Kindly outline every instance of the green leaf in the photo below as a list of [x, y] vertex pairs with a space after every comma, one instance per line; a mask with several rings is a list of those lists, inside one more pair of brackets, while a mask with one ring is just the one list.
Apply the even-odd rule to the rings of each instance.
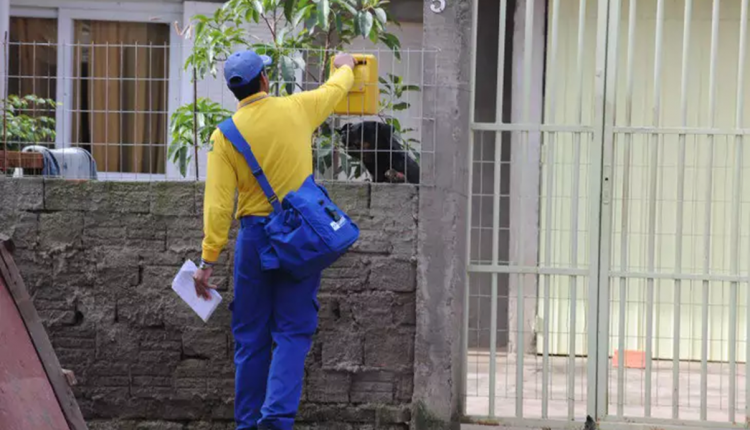
[[291, 24], [292, 22], [292, 27], [297, 27], [302, 20], [306, 17], [309, 10], [314, 6], [310, 4], [303, 7], [296, 11], [292, 19]]
[[385, 25], [387, 22], [387, 16], [385, 11], [381, 8], [375, 8], [374, 11], [375, 15], [380, 23]]
[[295, 0], [284, 0], [284, 15], [287, 21], [287, 22], [291, 22], [293, 19], [293, 15], [294, 11], [297, 1]]
[[294, 92], [294, 88], [296, 81], [294, 71], [295, 73], [295, 63], [293, 59], [288, 56], [283, 56], [281, 59], [281, 66], [282, 78], [287, 94], [291, 94]]
[[258, 14], [262, 15], [264, 12], [263, 4], [262, 4], [260, 0], [252, 0], [252, 4], [253, 8]]
[[283, 27], [277, 32], [276, 37], [276, 41], [277, 45], [283, 45], [285, 39], [286, 33], [289, 28], [289, 27], [284, 26], [286, 27]]
[[295, 63], [296, 67], [304, 71], [305, 67], [306, 67], [306, 63], [303, 57], [301, 56], [293, 56], [292, 59]]
[[305, 28], [307, 28], [310, 33], [314, 32], [318, 22], [318, 16], [316, 11], [316, 15], [308, 17], [305, 21]]
[[329, 0], [319, 0], [317, 7], [318, 14], [317, 15], [318, 20], [317, 21], [319, 27], [326, 31], [329, 29], [329, 24], [328, 20], [330, 13], [330, 5]]
[[187, 172], [187, 166], [189, 161], [188, 156], [188, 152], [186, 147], [184, 147], [179, 150], [177, 157], [178, 155], [179, 163], [179, 169], [182, 176], [185, 177]]
[[347, 1], [345, 0], [337, 0], [337, 4], [341, 5], [344, 8], [350, 13], [354, 16], [356, 17], [358, 13], [357, 9]]
[[270, 45], [262, 43], [257, 43], [259, 44], [254, 44], [251, 46], [255, 52], [261, 55], [268, 55], [273, 56], [272, 54], [274, 50], [274, 47]]
[[202, 39], [204, 32], [205, 34], [206, 25], [205, 21], [200, 21], [196, 24], [195, 29], [195, 34], [196, 40], [198, 40]]
[[395, 57], [399, 60], [401, 59], [400, 52], [401, 45], [399, 39], [394, 35], [390, 33], [384, 33], [380, 35], [380, 39], [387, 47], [393, 51]]
[[366, 38], [368, 37], [373, 26], [373, 16], [369, 12], [365, 11], [360, 11], [357, 20], [359, 25], [360, 35]]
[[410, 104], [406, 102], [402, 102], [398, 103], [393, 106], [393, 110], [398, 111], [406, 110], [407, 109], [410, 107]]
[[337, 33], [341, 34], [342, 32], [343, 34], [343, 18], [342, 20], [341, 14], [336, 14], [335, 17], [335, 24]]

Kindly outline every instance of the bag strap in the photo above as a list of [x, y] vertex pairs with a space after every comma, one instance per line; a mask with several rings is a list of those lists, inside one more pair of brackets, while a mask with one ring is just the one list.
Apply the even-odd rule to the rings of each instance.
[[231, 117], [220, 123], [218, 127], [223, 134], [244, 157], [259, 185], [266, 196], [268, 201], [273, 208], [274, 212], [281, 212], [282, 208], [278, 198], [256, 158], [253, 153], [249, 144], [239, 131]]

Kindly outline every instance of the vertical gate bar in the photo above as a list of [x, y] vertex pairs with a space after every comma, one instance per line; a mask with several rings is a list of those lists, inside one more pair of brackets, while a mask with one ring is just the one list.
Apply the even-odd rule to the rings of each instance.
[[504, 87], [504, 72], [506, 31], [507, 9], [507, 0], [500, 0], [499, 21], [498, 48], [498, 66], [496, 92], [496, 122], [501, 124], [504, 105], [503, 93]]
[[[103, 149], [105, 154], [104, 159], [104, 163], [108, 170], [110, 169], [108, 161], [109, 159], [109, 146], [108, 148], [109, 134], [108, 135], [110, 119], [109, 105], [109, 87], [110, 89], [109, 73], [107, 73], [104, 80], [105, 83], [104, 88], [104, 101], [105, 105], [104, 114], [105, 121], [104, 122], [105, 136], [107, 136], [104, 143], [105, 147]], [[106, 42], [104, 54], [105, 60], [105, 70], [110, 70], [109, 66], [110, 64], [110, 41]], [[96, 65], [91, 63], [90, 67], [94, 67]], [[102, 97], [100, 93], [98, 97]], [[93, 42], [92, 44], [92, 51], [93, 49]], [[92, 90], [94, 87], [92, 84]]]
[[[737, 101], [736, 124], [739, 128], [743, 125], [744, 107], [744, 88], [745, 66], [747, 50], [747, 28], [749, 0], [742, 0], [741, 13], [740, 21], [741, 25], [740, 29], [739, 54], [737, 90]], [[750, 288], [746, 300], [746, 353], [745, 364], [746, 368], [745, 379], [745, 408], [746, 422], [750, 416], [750, 314]], [[736, 381], [734, 381], [729, 385], [732, 392], [732, 400], [736, 400]], [[738, 136], [736, 137], [738, 149], [742, 152], [742, 146], [744, 143], [744, 137]], [[737, 303], [737, 295], [738, 285], [735, 285], [733, 293], [734, 301], [731, 303]], [[736, 380], [736, 367], [733, 371], [734, 375], [730, 374], [730, 380]], [[739, 243], [737, 246], [737, 263], [739, 266]], [[742, 164], [740, 164], [740, 176], [736, 179], [741, 182], [741, 176]], [[736, 337], [733, 341], [730, 335], [730, 341], [736, 347]], [[732, 401], [732, 410], [734, 411], [736, 407]], [[733, 355], [736, 363], [736, 349]], [[738, 325], [735, 319], [734, 326]], [[742, 156], [737, 158], [742, 161]], [[739, 236], [739, 229], [736, 234]], [[735, 338], [736, 336], [736, 326], [735, 328]]]
[[[526, 278], [524, 274], [518, 273], [518, 299], [517, 303], [518, 313], [518, 333], [516, 373], [516, 416], [519, 418], [523, 417], [523, 397], [524, 379], [523, 381], [525, 336], [524, 329], [524, 311], [525, 299], [524, 295]], [[534, 15], [534, 0], [526, 0], [524, 46], [524, 94], [523, 117], [525, 122], [529, 124], [530, 116], [531, 82], [533, 43]], [[523, 133], [523, 160], [527, 159], [530, 132], [528, 130]], [[523, 200], [523, 187], [520, 186], [520, 199]], [[524, 248], [524, 241], [522, 240], [519, 247]], [[523, 255], [522, 249], [519, 255]]]
[[[500, 218], [501, 175], [502, 163], [502, 132], [496, 132], [494, 143], [493, 200], [492, 251], [492, 265], [499, 265], [499, 240]], [[490, 336], [489, 415], [491, 419], [495, 417], [496, 401], [497, 327], [498, 274], [494, 272], [491, 276], [491, 311]], [[500, 20], [499, 27], [498, 65], [496, 91], [496, 108], [495, 123], [501, 123], [503, 110], [504, 68], [503, 62], [504, 56], [505, 21]], [[506, 1], [501, 4], [500, 18], [503, 18]]]
[[[658, 186], [659, 138], [657, 133], [652, 134], [651, 151], [650, 193], [648, 237], [648, 269], [651, 274], [655, 271], [656, 247], [656, 211]], [[644, 413], [646, 417], [651, 417], [653, 346], [654, 314], [654, 279], [650, 277], [647, 281], [646, 326], [646, 338], [645, 353], [646, 357]], [[658, 127], [661, 105], [661, 79], [664, 12], [664, 0], [657, 0], [657, 8], [653, 80], [654, 84], [654, 99], [652, 109], [654, 127]]]
[[[685, 142], [686, 138], [685, 134], [680, 134], [678, 138], [679, 153], [678, 158], [677, 197], [675, 251], [675, 273], [682, 273], [682, 258], [684, 210], [685, 157], [686, 159]], [[681, 326], [681, 279], [675, 279], [674, 283], [673, 348], [672, 389], [672, 419], [679, 419], [679, 366]], [[681, 123], [682, 127], [687, 127], [687, 102], [688, 66], [690, 43], [692, 12], [692, 0], [686, 0], [684, 8], [683, 40], [682, 51], [681, 82]]]
[[[568, 419], [573, 421], [575, 413], [575, 376], [577, 313], [577, 274], [569, 277], [570, 293], [570, 323], [567, 385]], [[574, 159], [571, 204], [571, 246], [570, 250], [571, 258], [571, 267], [576, 269], [578, 257], [578, 236], [579, 216], [578, 212], [580, 192], [581, 132], [574, 132]], [[577, 42], [577, 54], [576, 67], [578, 79], [578, 92], [576, 104], [577, 113], [576, 124], [583, 124], [583, 77], [584, 73], [583, 66], [587, 0], [580, 0], [579, 7]]]
[[[621, 232], [620, 263], [623, 273], [627, 272], [629, 212], [630, 180], [632, 134], [624, 134], [623, 182], [621, 220]], [[617, 414], [621, 418], [624, 413], [625, 381], [624, 375], [625, 325], [627, 277], [620, 277], [618, 328], [618, 364], [617, 377], [618, 391]], [[625, 121], [627, 126], [631, 126], [633, 109], [632, 105], [634, 80], [633, 73], [636, 24], [637, 16], [637, 0], [630, 0], [629, 5], [628, 38], [627, 47]]]
[[[713, 127], [715, 122], [716, 102], [716, 66], [718, 47], [720, 0], [713, 0], [711, 34], [711, 45], [709, 71], [709, 127]], [[703, 280], [702, 318], [702, 346], [701, 369], [701, 396], [700, 417], [704, 422], [707, 418], [707, 393], [708, 377], [707, 373], [708, 361], [708, 324], [709, 281]], [[713, 156], [714, 136], [709, 134], [707, 147], [709, 152], [708, 156], [707, 183], [705, 199], [705, 225], [703, 270], [706, 275], [710, 273], [711, 219], [713, 172]]]
[[[736, 136], [735, 171], [733, 205], [732, 236], [732, 274], [739, 275], [740, 267], [739, 243], [740, 231], [742, 185], [743, 149], [743, 136]], [[729, 378], [729, 422], [735, 422], [736, 408], [737, 374], [737, 327], [738, 287], [738, 282], [732, 282], [730, 289], [729, 346], [730, 373]], [[744, 90], [748, 4], [748, 0], [743, 0], [741, 8], [737, 80], [736, 121], [736, 127], [743, 127], [744, 103]], [[750, 399], [746, 397], [747, 404]], [[746, 357], [746, 363], [750, 361]], [[750, 385], [746, 382], [746, 388]]]
[[595, 305], [589, 306], [591, 320], [596, 322], [596, 331], [590, 330], [590, 351], [595, 351], [593, 360], [589, 358], [589, 393], [596, 393], [589, 397], [589, 408], [596, 419], [605, 418], [608, 410], [609, 330], [610, 312], [610, 265], [612, 226], [612, 187], [614, 123], [614, 114], [613, 103], [616, 94], [618, 41], [621, 0], [599, 0], [598, 8], [596, 70], [595, 75], [596, 88], [595, 109], [595, 144], [592, 150], [593, 167], [592, 172], [594, 180], [591, 181], [592, 201], [592, 216], [591, 247], [592, 269], [589, 292], [589, 297], [594, 300]]
[[[498, 39], [498, 65], [496, 87], [496, 123], [501, 123], [504, 106], [504, 100], [503, 96], [504, 88], [504, 74], [506, 27], [507, 0], [500, 0]], [[502, 132], [497, 132], [495, 138], [495, 170], [493, 179], [496, 193], [494, 198], [498, 198], [501, 189], [500, 176], [500, 170], [502, 166]], [[495, 385], [491, 388], [490, 405], [492, 412], [491, 416], [494, 416], [496, 389]], [[496, 365], [496, 346], [494, 350], [495, 357], [491, 360], [490, 371], [494, 378], [497, 372]], [[497, 296], [497, 275], [494, 276], [493, 284], [495, 293], [493, 301], [496, 308]], [[494, 234], [493, 241], [497, 240], [498, 233], [493, 228]], [[496, 218], [499, 218], [499, 209], [495, 212]], [[496, 332], [496, 315], [493, 320]], [[493, 264], [497, 262], [496, 258], [493, 254]], [[493, 222], [500, 220], [493, 220]]]
[[517, 336], [516, 357], [516, 389], [515, 398], [516, 396], [515, 411], [516, 417], [523, 418], [523, 378], [524, 346], [523, 319], [524, 317], [523, 284], [525, 280], [522, 273], [516, 273], [516, 281], [518, 286], [517, 313], [518, 322], [517, 323]]
[[[498, 274], [495, 272], [491, 274], [491, 299], [490, 346], [489, 369], [489, 418], [495, 418], [496, 384], [497, 341], [497, 310], [498, 288]], [[499, 203], [496, 207], [493, 202], [493, 215], [495, 219], [499, 218]], [[493, 235], [497, 236], [497, 231], [494, 224], [495, 222], [493, 219]], [[493, 265], [497, 262], [493, 249]], [[499, 171], [499, 166], [495, 166], [495, 172]], [[496, 241], [493, 237], [493, 248]], [[499, 197], [494, 197], [499, 201]], [[496, 172], [495, 176], [499, 176]], [[496, 182], [496, 187], [499, 186]]]
[[[545, 239], [545, 263], [548, 267], [552, 267], [552, 214], [554, 187], [555, 147], [556, 132], [552, 132], [547, 135], [549, 142], [546, 146], [545, 157], [547, 179], [546, 184], [547, 193], [545, 213], [546, 224]], [[549, 388], [549, 380], [550, 314], [550, 300], [552, 275], [548, 274], [545, 277], [543, 310], [544, 314], [543, 333], [542, 406], [541, 418], [548, 418]], [[557, 65], [559, 26], [559, 14], [560, 0], [553, 0], [552, 9], [550, 60], [549, 67], [554, 71]], [[556, 73], [550, 73], [545, 96], [549, 104], [548, 122], [553, 125], [556, 121], [556, 96], [557, 84]]]
[[[735, 422], [736, 404], [736, 388], [737, 368], [736, 346], [737, 336], [737, 310], [738, 282], [734, 281], [730, 283], [729, 314], [728, 341], [729, 369], [728, 418], [729, 422]], [[742, 171], [741, 172], [743, 150], [742, 145], [742, 138], [738, 136], [735, 139], [735, 159], [732, 203], [731, 242], [730, 270], [733, 275], [738, 275], [739, 243], [739, 230], [740, 206]], [[742, 97], [738, 92], [738, 98]]]
[[[626, 313], [627, 279], [624, 275], [620, 280], [618, 325], [618, 369], [617, 373], [618, 383], [618, 394], [617, 413], [618, 417], [623, 417], [624, 413], [625, 385], [625, 368], [624, 352], [626, 348], [625, 342], [626, 334]], [[624, 252], [627, 253], [626, 244], [620, 247], [624, 248]], [[626, 263], [622, 264], [627, 267]], [[628, 149], [628, 157], [630, 151]]]
[[[463, 384], [461, 394], [462, 413], [467, 414], [466, 404], [468, 388], [468, 362], [469, 324], [471, 288], [471, 273], [467, 271], [464, 292], [462, 354], [463, 373], [462, 378]], [[473, 203], [474, 131], [470, 127], [468, 141], [468, 188], [467, 192], [468, 198], [466, 229], [467, 240], [466, 255], [466, 262], [471, 263], [472, 212]], [[471, 31], [472, 45], [470, 56], [470, 96], [469, 117], [472, 124], [475, 120], [476, 48], [478, 40], [478, 6], [479, 0], [472, 0], [472, 27]], [[422, 53], [422, 61], [424, 61], [424, 53]]]
[[[492, 254], [492, 265], [499, 265], [499, 245], [500, 209], [502, 154], [502, 132], [496, 132], [494, 144], [493, 197]], [[491, 307], [490, 342], [489, 413], [490, 418], [495, 418], [496, 398], [497, 329], [498, 274], [494, 272], [491, 276]], [[502, 123], [504, 68], [503, 64], [504, 54], [504, 39], [498, 45], [498, 65], [496, 91], [496, 110], [495, 123]], [[505, 21], [499, 21], [499, 40], [504, 38], [504, 29]], [[506, 2], [502, 3], [500, 15], [503, 16], [503, 8]]]
[[[501, 0], [499, 14], [498, 47], [498, 66], [496, 86], [496, 123], [501, 123], [504, 106], [504, 72], [506, 25], [507, 0]], [[498, 264], [499, 256], [499, 245], [498, 240], [500, 210], [499, 206], [501, 186], [502, 150], [502, 132], [497, 132], [495, 138], [495, 168], [493, 181], [495, 193], [493, 197], [493, 213], [495, 217], [493, 221], [493, 264]], [[490, 399], [490, 416], [494, 417], [496, 391], [495, 380], [497, 359], [496, 354], [496, 340], [497, 318], [496, 313], [492, 320], [494, 327], [492, 336], [495, 340], [495, 346], [492, 350], [490, 369], [492, 380]], [[492, 280], [493, 298], [493, 306], [497, 307], [497, 292], [498, 278], [495, 273]]]
[[[468, 374], [469, 370], [468, 355], [470, 307], [471, 293], [471, 272], [467, 270], [466, 277], [466, 284], [464, 287], [463, 325], [462, 330], [462, 358], [463, 372], [462, 379], [463, 383], [462, 390], [462, 413], [467, 414], [466, 403], [468, 392]], [[473, 175], [474, 131], [470, 129], [469, 134], [468, 145], [469, 167], [468, 166], [469, 181], [467, 219], [467, 240], [466, 259], [467, 263], [471, 263], [472, 213], [471, 206], [473, 206], [473, 194], [472, 190], [473, 184]], [[473, 85], [471, 88], [473, 94]]]

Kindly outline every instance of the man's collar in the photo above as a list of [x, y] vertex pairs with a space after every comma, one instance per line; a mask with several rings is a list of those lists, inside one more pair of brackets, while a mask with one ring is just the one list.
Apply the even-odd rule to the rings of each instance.
[[243, 99], [238, 105], [238, 109], [240, 109], [252, 103], [268, 96], [269, 95], [265, 92], [260, 92]]

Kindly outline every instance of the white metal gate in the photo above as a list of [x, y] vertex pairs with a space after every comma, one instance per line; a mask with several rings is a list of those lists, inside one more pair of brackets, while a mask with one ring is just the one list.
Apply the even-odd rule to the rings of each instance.
[[750, 187], [743, 183], [749, 172], [750, 113], [743, 107], [750, 90], [747, 66], [749, 0], [474, 0], [470, 162], [468, 283], [464, 324], [465, 380], [465, 413], [468, 418], [523, 427], [576, 428], [590, 415], [604, 428], [748, 428], [750, 420], [750, 386], [747, 381], [750, 325]]

